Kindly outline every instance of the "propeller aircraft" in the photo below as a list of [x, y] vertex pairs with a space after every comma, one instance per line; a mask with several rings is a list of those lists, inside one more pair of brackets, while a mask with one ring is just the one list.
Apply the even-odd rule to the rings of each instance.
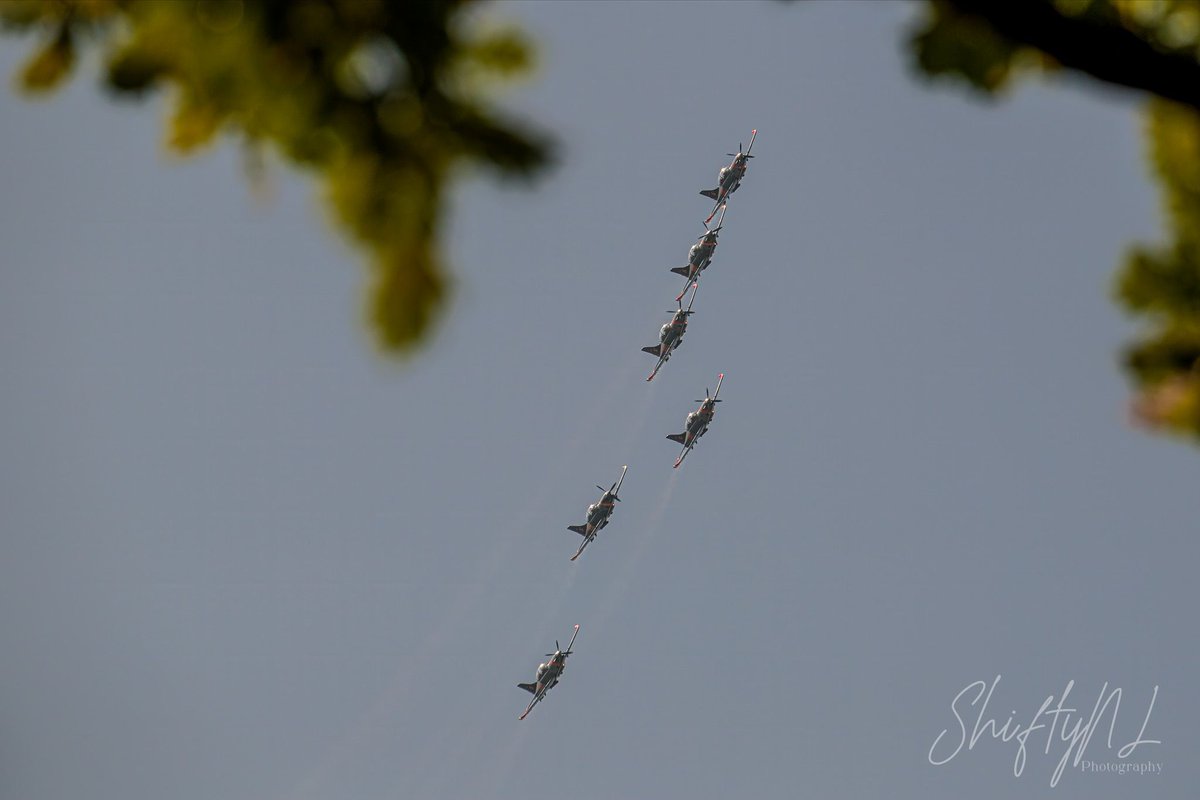
[[704, 223], [710, 222], [720, 207], [726, 203], [729, 196], [738, 189], [747, 169], [747, 160], [754, 157], [750, 154], [757, 132], [755, 128], [752, 132], [751, 145], [743, 152], [739, 142], [739, 151], [735, 154], [726, 154], [733, 157], [733, 161], [727, 166], [720, 169], [718, 177], [718, 185], [715, 189], [701, 190], [700, 194], [715, 201], [714, 209]]
[[674, 312], [671, 320], [663, 325], [660, 330], [660, 344], [651, 346], [643, 347], [642, 351], [658, 357], [658, 362], [646, 381], [651, 381], [681, 343], [688, 324], [688, 317], [693, 313], [692, 308], [698, 288], [698, 282], [693, 287], [692, 297], [686, 310], [682, 306], [682, 295], [676, 300], [679, 304], [678, 310]]
[[585, 538], [578, 550], [570, 560], [575, 561], [600, 530], [606, 526], [615, 507], [615, 503], [620, 501], [618, 494], [628, 468], [626, 464], [622, 469], [621, 477], [606, 491], [602, 486], [596, 485], [603, 493], [600, 499], [588, 507], [585, 524], [568, 526], [568, 530], [579, 534]]
[[700, 437], [706, 432], [715, 414], [715, 404], [722, 401], [717, 398], [724, 378], [723, 372], [719, 377], [715, 392], [710, 397], [706, 387], [706, 398], [700, 402], [700, 407], [687, 415], [685, 422], [685, 432], [669, 435], [665, 437], [684, 446], [674, 464], [674, 468], [678, 468], [686, 456], [695, 445]]
[[524, 720], [536, 704], [543, 700], [547, 692], [557, 684], [565, 668], [565, 660], [572, 652], [573, 643], [578, 634], [580, 625], [576, 624], [574, 628], [574, 633], [567, 648], [564, 652], [556, 639], [556, 652], [545, 654], [550, 660], [538, 665], [534, 683], [519, 683], [518, 687], [532, 693], [533, 697], [524, 712], [520, 715], [519, 720]]
[[689, 263], [684, 266], [673, 268], [669, 271], [685, 276], [685, 286], [676, 299], [679, 303], [692, 284], [697, 282], [701, 272], [709, 266], [713, 257], [717, 243], [717, 235], [723, 226], [724, 210], [722, 210], [717, 227], [711, 230], [705, 225], [706, 233], [698, 237], [698, 241], [689, 248]]

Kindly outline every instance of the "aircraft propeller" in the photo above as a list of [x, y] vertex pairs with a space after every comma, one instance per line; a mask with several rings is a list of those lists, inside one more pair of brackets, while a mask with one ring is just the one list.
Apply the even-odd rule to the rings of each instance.
[[742, 149], [742, 145], [739, 141], [739, 152], [735, 154], [731, 153], [727, 153], [728, 156], [738, 158], [738, 157], [749, 158], [753, 158], [754, 156], [750, 154], [750, 150], [752, 149], [757, 132], [755, 128], [752, 132], [752, 139], [749, 148], [744, 151]]
[[696, 312], [691, 311], [695, 299], [696, 293], [698, 290], [698, 281], [696, 281], [692, 284], [693, 294], [688, 307], [685, 311], [682, 306], [682, 294], [676, 298], [679, 304], [679, 308], [675, 311], [669, 310], [666, 312], [676, 314], [683, 312], [686, 316]]
[[600, 485], [596, 485], [596, 488], [607, 494], [612, 496], [612, 499], [618, 502], [620, 501], [620, 498], [613, 494], [614, 490], [617, 486], [617, 482], [613, 482], [615, 483], [606, 490]]
[[567, 656], [573, 653], [573, 644], [578, 634], [579, 629], [579, 625], [576, 624], [573, 636], [568, 645], [568, 649], [564, 651], [560, 647], [558, 640], [556, 640], [556, 652], [544, 654], [547, 657], [553, 657], [557, 655]]
[[723, 381], [724, 376], [722, 372], [719, 376], [716, 392], [714, 392], [710, 397], [708, 388], [706, 386], [706, 398], [703, 400], [697, 400], [694, 402], [724, 402], [717, 398]]

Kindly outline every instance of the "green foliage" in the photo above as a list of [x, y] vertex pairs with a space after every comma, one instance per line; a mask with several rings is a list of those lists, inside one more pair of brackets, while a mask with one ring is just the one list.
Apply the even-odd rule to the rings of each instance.
[[1163, 52], [1176, 51], [1200, 59], [1200, 4], [1192, 0], [1112, 0], [1109, 4], [1118, 16], [1122, 25]]
[[[254, 147], [265, 146], [318, 176], [336, 225], [366, 252], [371, 268], [368, 316], [382, 346], [401, 353], [422, 340], [444, 305], [448, 281], [439, 246], [444, 195], [460, 164], [482, 164], [505, 176], [531, 177], [548, 162], [548, 142], [499, 115], [488, 102], [497, 82], [529, 70], [532, 49], [519, 30], [490, 28], [472, 12], [477, 0], [6, 0], [0, 3], [0, 26], [39, 37], [39, 44], [19, 75], [19, 86], [34, 95], [54, 88], [72, 71], [77, 48], [94, 44], [104, 50], [107, 86], [118, 94], [140, 94], [166, 87], [174, 100], [166, 140], [177, 153], [196, 152], [222, 134], [235, 134]], [[1022, 75], [1064, 68], [1160, 96], [1146, 111], [1151, 160], [1165, 198], [1168, 243], [1131, 247], [1116, 285], [1119, 300], [1147, 322], [1147, 332], [1126, 351], [1125, 365], [1141, 392], [1134, 404], [1136, 417], [1156, 427], [1200, 438], [1200, 3], [1190, 0], [926, 0], [924, 17], [910, 39], [916, 66], [926, 77], [959, 79], [990, 97]]]
[[1154, 428], [1200, 439], [1200, 103], [1195, 93], [1200, 59], [1200, 4], [1190, 0], [1030, 0], [1009, 4], [970, 0], [928, 0], [925, 19], [910, 41], [920, 71], [931, 77], [953, 76], [989, 93], [1005, 87], [1014, 75], [1060, 64], [1112, 83], [1143, 89], [1171, 100], [1154, 98], [1145, 109], [1150, 160], [1163, 192], [1168, 243], [1131, 246], [1116, 282], [1117, 299], [1147, 323], [1143, 336], [1125, 349], [1124, 366], [1139, 389], [1131, 408], [1136, 419]]
[[366, 252], [371, 271], [368, 317], [383, 348], [400, 353], [420, 342], [443, 307], [448, 279], [439, 246], [445, 192], [459, 165], [480, 164], [506, 176], [531, 177], [549, 161], [548, 140], [502, 117], [486, 102], [495, 92], [490, 81], [522, 74], [532, 63], [530, 46], [517, 30], [485, 30], [472, 12], [475, 0], [423, 0], [414, 3], [379, 0], [225, 0], [24, 0], [0, 4], [0, 19], [8, 29], [40, 34], [41, 43], [19, 77], [19, 87], [32, 94], [53, 88], [71, 71], [77, 43], [91, 43], [103, 49], [108, 87], [116, 93], [138, 95], [166, 87], [173, 100], [165, 139], [173, 151], [192, 154], [222, 134], [235, 134], [254, 147], [265, 146], [318, 176], [336, 225]]
[[931, 77], [947, 77], [963, 79], [972, 87], [990, 95], [1004, 87], [1020, 65], [1022, 55], [1027, 56], [1029, 51], [1000, 36], [983, 19], [959, 13], [948, 3], [932, 0], [926, 8], [927, 14], [920, 29], [914, 32], [910, 43], [916, 58], [916, 66], [924, 74]]
[[1141, 386], [1141, 395], [1134, 408], [1138, 418], [1150, 425], [1200, 437], [1200, 112], [1172, 103], [1154, 100], [1146, 108], [1150, 158], [1163, 191], [1166, 223], [1171, 243], [1157, 246], [1138, 245], [1131, 249], [1117, 282], [1117, 296], [1132, 310], [1147, 318], [1149, 332], [1126, 350], [1125, 365]]

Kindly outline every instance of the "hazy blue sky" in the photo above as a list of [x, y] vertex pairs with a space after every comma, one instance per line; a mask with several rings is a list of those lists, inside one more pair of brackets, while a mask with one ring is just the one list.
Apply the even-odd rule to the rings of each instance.
[[[444, 323], [420, 358], [398, 367], [377, 357], [361, 315], [364, 269], [322, 216], [311, 183], [277, 167], [270, 202], [255, 201], [231, 144], [184, 163], [162, 155], [163, 99], [134, 104], [106, 99], [91, 68], [47, 102], [0, 93], [0, 789], [3, 800], [266, 800], [410, 798], [684, 798], [767, 797], [1184, 798], [1196, 788], [1197, 449], [1132, 430], [1116, 353], [1132, 329], [1108, 298], [1112, 272], [1126, 244], [1158, 235], [1157, 201], [1147, 180], [1135, 97], [1075, 82], [1025, 87], [995, 106], [913, 79], [901, 46], [912, 7], [897, 4], [521, 3], [493, 9], [526, 25], [543, 45], [543, 71], [508, 101], [559, 137], [563, 164], [532, 192], [475, 178], [457, 188], [448, 243], [458, 287]], [[1044, 699], [1076, 681], [1067, 705], [1089, 713], [1104, 684], [1124, 689], [1110, 751], [1106, 719], [1084, 760], [1116, 763], [1118, 747], [1136, 737], [1155, 685], [1160, 693], [1134, 761], [1162, 763], [1161, 775], [1052, 773], [1067, 744], [1033, 733], [1023, 776], [1012, 776], [1016, 744], [985, 739], [939, 768], [927, 759], [937, 733], [959, 738], [950, 702], [963, 687], [1002, 675], [987, 715], [1028, 725]], [[680, 286], [675, 274], [711, 205], [697, 193], [756, 126], [755, 161], [733, 201], [684, 346], [651, 385], [647, 354]], [[526, 721], [516, 721], [529, 696], [515, 687], [577, 622], [583, 626], [564, 681]], [[720, 372], [727, 374], [718, 416], [706, 439], [677, 472], [672, 434]], [[613, 522], [575, 565], [572, 525], [625, 463], [630, 469]], [[0, 38], [0, 74], [12, 75], [30, 43]]]

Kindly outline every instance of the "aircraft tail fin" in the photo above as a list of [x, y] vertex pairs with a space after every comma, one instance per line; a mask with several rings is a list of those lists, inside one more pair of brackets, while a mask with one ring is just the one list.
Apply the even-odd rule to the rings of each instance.
[[680, 444], [684, 444], [686, 435], [685, 433], [680, 433], [676, 434], [667, 435], [666, 439], [667, 438], [670, 440]]
[[661, 351], [659, 345], [651, 346], [643, 347], [642, 351], [658, 357]]
[[573, 526], [568, 526], [568, 530], [575, 532], [581, 535], [586, 536], [586, 525], [571, 525]]
[[536, 684], [530, 683], [518, 683], [518, 687], [527, 691], [532, 694], [536, 694]]
[[706, 197], [715, 201], [718, 199], [719, 189], [711, 189], [709, 190], [701, 190], [700, 194]]
[[690, 271], [688, 266], [679, 267], [671, 268], [670, 271], [677, 274], [687, 277]]

